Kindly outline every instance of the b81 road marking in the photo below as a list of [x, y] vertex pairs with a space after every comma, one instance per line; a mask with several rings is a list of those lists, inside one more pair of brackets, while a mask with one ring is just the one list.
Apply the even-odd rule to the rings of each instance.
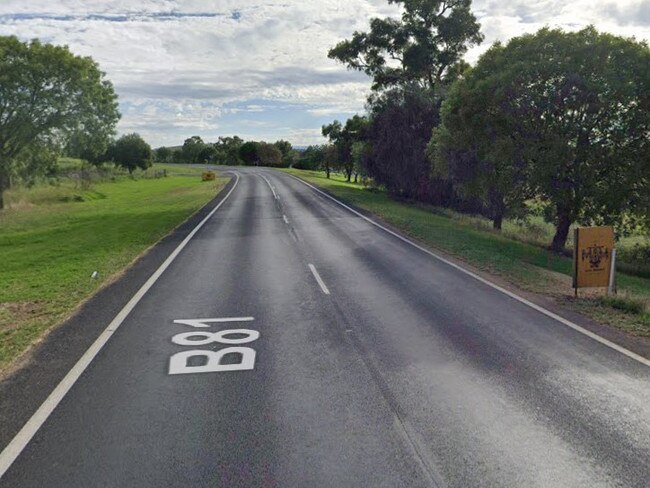
[[[253, 370], [255, 365], [256, 352], [252, 347], [225, 347], [217, 351], [195, 349], [183, 351], [174, 354], [170, 357], [168, 375], [207, 373], [217, 373], [221, 372]], [[261, 336], [258, 331], [250, 329], [227, 329], [213, 332], [207, 331], [194, 331], [179, 333], [172, 337], [172, 342], [177, 345], [194, 347], [215, 344], [235, 345], [246, 344], [256, 341]], [[173, 320], [177, 324], [187, 325], [194, 328], [206, 328], [219, 323], [253, 321], [253, 317], [209, 319], [185, 319]], [[223, 364], [223, 358], [231, 353], [238, 356], [240, 362]], [[201, 358], [201, 365], [195, 365], [191, 364], [192, 358]], [[235, 335], [239, 337], [228, 337]]]

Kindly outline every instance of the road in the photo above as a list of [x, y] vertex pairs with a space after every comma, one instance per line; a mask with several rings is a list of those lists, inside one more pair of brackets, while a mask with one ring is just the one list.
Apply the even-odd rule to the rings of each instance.
[[1, 487], [358, 487], [606, 487], [647, 487], [650, 476], [650, 368], [545, 315], [387, 233], [288, 175], [268, 170], [242, 168], [232, 194], [205, 223], [145, 293], [0, 479]]

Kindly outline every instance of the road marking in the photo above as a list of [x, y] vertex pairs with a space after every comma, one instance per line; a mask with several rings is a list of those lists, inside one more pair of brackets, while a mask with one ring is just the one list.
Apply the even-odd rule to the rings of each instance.
[[[249, 347], [229, 347], [219, 351], [209, 350], [198, 350], [184, 351], [173, 354], [169, 360], [168, 375], [203, 373], [215, 373], [229, 371], [253, 370], [255, 365], [256, 351]], [[256, 341], [260, 336], [259, 331], [248, 329], [229, 329], [214, 332], [204, 331], [194, 331], [177, 334], [170, 339], [172, 343], [183, 346], [205, 346], [217, 343], [224, 345], [240, 345]], [[210, 327], [209, 323], [216, 323], [253, 321], [254, 317], [237, 317], [233, 318], [191, 319], [174, 320], [174, 322], [193, 327]], [[241, 360], [237, 363], [221, 364], [223, 357], [235, 353]], [[197, 357], [204, 359], [205, 365], [191, 365], [190, 360]], [[230, 334], [244, 337], [229, 338]]]
[[235, 172], [236, 179], [233, 186], [226, 195], [215, 207], [185, 238], [150, 277], [115, 317], [108, 326], [82, 356], [12, 440], [0, 454], [0, 480], [33, 437], [104, 346], [143, 297], [171, 264], [194, 236], [226, 201], [237, 186], [240, 178], [239, 174]]
[[329, 290], [322, 279], [317, 270], [313, 264], [309, 263], [308, 266], [324, 294], [329, 295], [330, 295], [330, 291]]
[[218, 323], [241, 322], [254, 321], [254, 317], [228, 317], [224, 318], [215, 318], [193, 319], [181, 319], [173, 320], [173, 323], [177, 324], [186, 325], [197, 328], [203, 328], [210, 327], [210, 323]]
[[287, 175], [293, 178], [334, 202], [373, 225], [379, 228], [406, 243], [444, 263], [465, 274], [518, 301], [523, 304], [602, 344], [646, 366], [650, 367], [650, 360], [643, 357], [588, 330], [558, 315], [553, 312], [522, 297], [456, 264], [391, 230], [366, 216], [330, 195], [307, 182], [293, 175]]
[[[229, 347], [218, 351], [206, 350], [197, 350], [183, 351], [175, 354], [170, 358], [169, 369], [169, 375], [224, 372], [229, 371], [253, 370], [255, 365], [256, 353], [254, 349], [247, 347]], [[229, 354], [238, 354], [241, 359], [239, 363], [231, 364], [221, 364], [222, 358]], [[206, 359], [206, 365], [192, 366], [188, 365], [188, 360], [194, 357], [202, 357]]]
[[286, 215], [283, 214], [282, 217], [284, 221], [288, 226], [289, 222], [289, 221]]
[[269, 180], [262, 174], [260, 173], [256, 173], [260, 176], [265, 180], [272, 192], [275, 199], [278, 200], [279, 200], [279, 196], [277, 194], [274, 188], [271, 184]]
[[[239, 345], [255, 341], [260, 337], [260, 332], [249, 329], [230, 329], [214, 332], [209, 332], [195, 331], [176, 334], [171, 340], [175, 344], [186, 346], [200, 346], [215, 343]], [[246, 337], [229, 339], [227, 335], [243, 335]]]

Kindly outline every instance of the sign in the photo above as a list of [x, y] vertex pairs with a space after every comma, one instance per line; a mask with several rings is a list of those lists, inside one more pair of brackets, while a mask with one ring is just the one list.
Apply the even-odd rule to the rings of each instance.
[[614, 232], [611, 226], [597, 227], [576, 228], [574, 236], [574, 288], [610, 287], [610, 276], [614, 251]]

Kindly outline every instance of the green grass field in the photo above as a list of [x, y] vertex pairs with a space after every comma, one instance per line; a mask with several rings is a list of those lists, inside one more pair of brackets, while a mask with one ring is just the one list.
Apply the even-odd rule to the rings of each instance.
[[[170, 176], [163, 178], [142, 177], [133, 179], [120, 175], [112, 181], [93, 183], [87, 188], [72, 180], [64, 178], [54, 185], [39, 185], [30, 189], [18, 188], [7, 193], [8, 209], [0, 212], [0, 362], [0, 371], [25, 350], [49, 328], [63, 320], [81, 302], [90, 296], [102, 285], [117, 275], [136, 257], [209, 201], [227, 182], [228, 178], [219, 177], [216, 182], [202, 182], [200, 177], [174, 176], [175, 170], [168, 168]], [[99, 273], [99, 279], [90, 279], [94, 270]]]
[[[577, 301], [572, 298], [571, 278], [572, 270], [571, 259], [553, 254], [536, 243], [541, 237], [526, 235], [525, 230], [517, 230], [516, 227], [526, 225], [513, 222], [506, 222], [502, 234], [492, 231], [485, 219], [460, 214], [443, 209], [425, 208], [392, 200], [385, 192], [346, 182], [339, 174], [327, 179], [322, 172], [289, 169], [281, 170], [297, 176], [328, 191], [347, 202], [371, 212], [408, 235], [429, 245], [459, 258], [477, 268], [499, 276], [511, 283], [530, 291], [552, 295], [565, 305], [635, 335], [650, 337], [650, 279], [619, 273], [617, 279], [619, 294], [618, 300], [604, 299], [594, 292]], [[517, 234], [521, 240], [514, 239], [512, 234]]]

